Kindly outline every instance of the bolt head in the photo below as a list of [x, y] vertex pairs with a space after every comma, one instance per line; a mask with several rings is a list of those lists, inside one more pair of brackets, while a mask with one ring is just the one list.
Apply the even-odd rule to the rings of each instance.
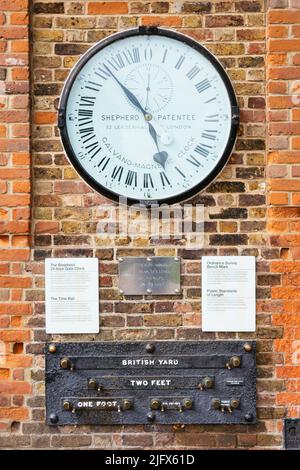
[[231, 408], [235, 409], [239, 407], [240, 401], [238, 399], [234, 398], [230, 400], [230, 404]]
[[206, 377], [203, 379], [203, 383], [204, 387], [208, 389], [208, 388], [212, 388], [213, 386], [213, 379], [210, 377]]
[[131, 400], [125, 399], [124, 401], [123, 399], [123, 403], [122, 406], [123, 410], [128, 410], [132, 408], [132, 404]]
[[146, 121], [151, 121], [152, 119], [152, 115], [150, 113], [146, 113], [144, 117]]
[[193, 405], [193, 403], [191, 399], [185, 399], [183, 402], [183, 407], [186, 409], [191, 409]]
[[151, 289], [147, 289], [147, 293], [150, 294], [152, 293], [152, 290]]
[[155, 414], [151, 412], [150, 411], [147, 415], [147, 419], [149, 422], [153, 422], [155, 419]]
[[61, 368], [66, 369], [70, 369], [71, 365], [69, 358], [65, 357], [61, 359], [60, 364]]
[[151, 401], [151, 409], [154, 410], [158, 410], [160, 408], [161, 404], [159, 400], [154, 399], [154, 400]]
[[119, 289], [120, 294], [124, 294], [124, 291], [121, 289]]
[[71, 411], [72, 410], [72, 406], [70, 402], [68, 401], [64, 401], [63, 404], [63, 409], [67, 411]]
[[217, 410], [218, 409], [220, 409], [221, 405], [221, 401], [218, 399], [213, 399], [211, 403], [212, 407]]
[[49, 352], [53, 354], [54, 353], [56, 353], [57, 349], [56, 345], [54, 344], [50, 344], [48, 350]]
[[52, 424], [56, 424], [59, 420], [58, 415], [55, 413], [51, 413], [49, 417], [49, 419]]
[[251, 352], [252, 350], [252, 344], [250, 343], [245, 343], [244, 346], [244, 350], [247, 352]]
[[244, 417], [247, 422], [249, 422], [253, 421], [254, 417], [252, 413], [246, 413]]
[[155, 350], [155, 345], [150, 343], [148, 343], [145, 348], [147, 353], [153, 353]]

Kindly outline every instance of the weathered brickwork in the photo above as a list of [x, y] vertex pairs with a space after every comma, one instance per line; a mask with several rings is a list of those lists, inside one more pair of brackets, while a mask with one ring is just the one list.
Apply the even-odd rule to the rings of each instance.
[[[299, 29], [300, 1], [292, 0], [213, 1], [190, 2], [180, 1], [94, 1], [32, 1], [30, 6], [31, 42], [31, 80], [28, 79], [28, 6], [25, 0], [0, 0], [0, 76], [6, 86], [1, 88], [0, 159], [1, 245], [0, 260], [0, 340], [9, 354], [4, 366], [0, 365], [0, 447], [69, 448], [282, 448], [282, 417], [299, 415], [300, 396], [299, 307], [300, 240], [299, 175], [299, 93], [292, 91], [298, 76], [300, 34]], [[241, 125], [235, 150], [228, 164], [215, 182], [191, 202], [205, 204], [205, 232], [203, 248], [190, 250], [184, 240], [150, 240], [145, 237], [130, 238], [96, 233], [97, 224], [102, 216], [99, 209], [108, 208], [111, 202], [96, 194], [80, 180], [63, 153], [56, 124], [59, 94], [71, 67], [92, 44], [114, 32], [144, 24], [152, 24], [174, 28], [200, 41], [220, 59], [233, 81], [241, 109]], [[51, 256], [97, 256], [100, 261], [100, 303], [101, 329], [98, 335], [53, 336], [56, 341], [176, 339], [178, 340], [258, 338], [258, 424], [250, 426], [188, 426], [176, 433], [171, 426], [113, 426], [48, 428], [44, 423], [43, 347], [47, 337], [44, 330], [44, 258]], [[201, 332], [201, 258], [203, 254], [255, 255], [257, 259], [257, 334], [207, 333]], [[124, 299], [117, 290], [117, 256], [177, 254], [182, 257], [183, 297]], [[31, 91], [31, 109], [29, 114], [29, 86]]]

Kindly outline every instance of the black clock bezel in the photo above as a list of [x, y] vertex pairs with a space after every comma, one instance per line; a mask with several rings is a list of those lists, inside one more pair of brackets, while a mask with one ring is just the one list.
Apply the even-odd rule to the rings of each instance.
[[[71, 164], [76, 170], [82, 179], [93, 189], [107, 198], [120, 203], [120, 198], [125, 197], [128, 205], [137, 204], [148, 206], [160, 204], [173, 204], [186, 201], [190, 199], [205, 189], [214, 181], [226, 164], [232, 152], [236, 139], [239, 123], [239, 109], [235, 93], [231, 82], [226, 72], [221, 64], [215, 56], [202, 45], [193, 39], [183, 34], [173, 30], [155, 27], [140, 27], [113, 34], [97, 43], [85, 52], [72, 69], [65, 83], [60, 99], [58, 114], [58, 125], [63, 146]], [[125, 195], [112, 191], [102, 185], [89, 174], [80, 163], [74, 152], [68, 135], [66, 121], [66, 110], [69, 93], [78, 74], [85, 64], [98, 52], [114, 42], [130, 37], [141, 35], [152, 35], [165, 36], [182, 42], [193, 48], [208, 59], [216, 69], [223, 81], [225, 85], [231, 105], [231, 127], [229, 137], [225, 148], [223, 154], [214, 168], [201, 182], [189, 189], [175, 196], [163, 198], [159, 198], [156, 200], [142, 200], [139, 198], [129, 198]]]

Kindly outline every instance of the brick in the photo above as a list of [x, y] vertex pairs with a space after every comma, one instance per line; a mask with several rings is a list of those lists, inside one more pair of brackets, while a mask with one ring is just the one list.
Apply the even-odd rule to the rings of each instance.
[[212, 5], [210, 2], [184, 2], [182, 6], [182, 12], [185, 13], [208, 13], [211, 11]]
[[155, 16], [145, 16], [141, 18], [141, 20], [143, 25], [147, 25], [151, 26], [151, 25], [155, 26], [156, 25], [174, 27], [180, 27], [182, 24], [182, 18], [179, 16], [165, 16], [161, 17]]
[[55, 14], [64, 13], [64, 2], [35, 2], [34, 5], [33, 10], [35, 14]]
[[69, 436], [60, 434], [61, 435], [53, 436], [51, 438], [51, 446], [54, 448], [75, 448], [86, 447], [90, 446], [92, 442], [92, 438], [91, 436], [77, 435], [73, 435]]
[[90, 2], [88, 5], [88, 14], [98, 14], [105, 15], [124, 14], [128, 13], [128, 6], [127, 2], [121, 2], [115, 1], [113, 2]]

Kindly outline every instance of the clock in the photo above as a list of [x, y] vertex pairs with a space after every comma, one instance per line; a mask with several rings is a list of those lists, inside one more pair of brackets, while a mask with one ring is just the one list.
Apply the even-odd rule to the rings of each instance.
[[218, 60], [204, 47], [189, 37], [171, 30], [141, 27], [114, 34], [96, 44], [83, 55], [71, 71], [62, 92], [59, 108], [59, 125], [63, 146], [71, 163], [83, 179], [98, 192], [114, 200], [126, 200], [128, 204], [141, 203], [148, 205], [163, 203], [170, 204], [188, 199], [203, 189], [216, 178], [230, 156], [236, 137], [239, 121], [239, 111], [234, 91], [229, 78]]

